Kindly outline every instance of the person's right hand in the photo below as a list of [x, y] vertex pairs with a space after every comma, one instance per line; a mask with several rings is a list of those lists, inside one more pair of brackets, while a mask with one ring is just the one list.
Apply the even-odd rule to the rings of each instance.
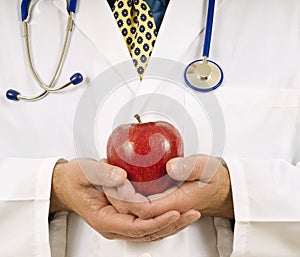
[[54, 212], [62, 210], [74, 211], [79, 215], [92, 227], [106, 238], [111, 239], [120, 239], [138, 241], [155, 241], [176, 233], [188, 225], [196, 221], [200, 218], [200, 212], [193, 210], [189, 210], [181, 215], [178, 211], [169, 211], [153, 218], [147, 219], [142, 219], [130, 214], [121, 214], [111, 205], [102, 191], [100, 186], [111, 187], [115, 187], [123, 184], [126, 180], [126, 172], [118, 167], [110, 165], [102, 161], [98, 161], [89, 159], [75, 159], [69, 162], [65, 161], [59, 162], [55, 167], [53, 172], [52, 187], [50, 203], [50, 212]]

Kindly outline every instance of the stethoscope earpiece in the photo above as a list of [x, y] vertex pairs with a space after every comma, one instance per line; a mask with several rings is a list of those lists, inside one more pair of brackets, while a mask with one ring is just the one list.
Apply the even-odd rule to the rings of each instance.
[[17, 91], [12, 89], [8, 89], [10, 90], [7, 90], [6, 94], [6, 98], [10, 100], [17, 101], [19, 100], [18, 95], [19, 95], [21, 94]]
[[83, 81], [83, 77], [81, 73], [77, 73], [73, 74], [70, 78], [70, 82], [74, 85], [76, 85], [82, 82]]

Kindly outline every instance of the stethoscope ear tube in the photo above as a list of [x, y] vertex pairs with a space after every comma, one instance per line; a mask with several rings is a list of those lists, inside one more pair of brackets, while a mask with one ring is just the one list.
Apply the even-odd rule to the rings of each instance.
[[209, 3], [207, 15], [206, 26], [205, 37], [203, 49], [203, 56], [209, 57], [210, 48], [211, 42], [212, 30], [213, 24], [214, 12], [215, 0], [210, 0]]
[[66, 33], [64, 42], [59, 61], [52, 79], [49, 85], [45, 85], [41, 80], [38, 75], [38, 74], [33, 65], [30, 52], [30, 47], [28, 37], [28, 21], [27, 21], [30, 4], [30, 0], [23, 0], [21, 4], [21, 11], [22, 19], [24, 26], [24, 33], [25, 43], [27, 58], [31, 73], [36, 81], [43, 90], [39, 95], [33, 96], [27, 96], [23, 95], [19, 92], [13, 89], [9, 89], [6, 93], [7, 99], [15, 101], [22, 100], [26, 100], [33, 101], [38, 100], [46, 96], [48, 93], [57, 92], [71, 85], [77, 85], [83, 81], [83, 77], [80, 73], [76, 73], [71, 76], [70, 81], [61, 86], [55, 87], [54, 86], [57, 80], [63, 65], [66, 54], [68, 47], [70, 35], [73, 27], [73, 16], [76, 10], [77, 0], [71, 0], [68, 9], [69, 16], [68, 20]]

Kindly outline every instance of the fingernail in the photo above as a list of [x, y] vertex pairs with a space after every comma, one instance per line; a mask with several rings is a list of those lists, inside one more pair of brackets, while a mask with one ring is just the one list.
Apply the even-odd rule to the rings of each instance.
[[179, 173], [182, 165], [182, 158], [178, 157], [176, 158], [175, 158], [169, 161], [168, 163], [170, 172], [173, 174]]
[[175, 169], [179, 160], [179, 158], [175, 158], [169, 161], [170, 169], [173, 171], [175, 171]]
[[200, 212], [195, 210], [194, 212], [189, 215], [188, 214], [188, 219], [192, 219], [192, 223], [198, 220], [201, 216]]
[[123, 170], [118, 168], [113, 168], [111, 172], [111, 180], [114, 182], [118, 182], [124, 180], [126, 177], [126, 175], [125, 175]]
[[199, 211], [195, 211], [194, 215], [196, 220], [197, 220], [201, 217], [201, 213]]
[[174, 215], [172, 216], [171, 216], [169, 220], [170, 220], [170, 223], [172, 223], [178, 220], [180, 216], [181, 215]]
[[181, 181], [181, 180], [185, 180], [188, 176], [185, 171], [185, 165], [184, 158], [178, 157], [169, 161], [168, 166], [169, 164], [169, 174], [173, 179]]

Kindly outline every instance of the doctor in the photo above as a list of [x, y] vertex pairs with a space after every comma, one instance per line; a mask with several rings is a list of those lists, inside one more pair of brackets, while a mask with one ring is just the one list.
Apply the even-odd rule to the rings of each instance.
[[[300, 3], [296, 1], [252, 1], [218, 0], [216, 4], [214, 37], [211, 54], [223, 67], [225, 78], [221, 87], [216, 92], [223, 110], [226, 126], [226, 148], [224, 158], [226, 165], [222, 165], [213, 182], [221, 181], [224, 186], [218, 188], [225, 194], [224, 213], [206, 212], [200, 200], [205, 195], [199, 188], [186, 186], [180, 201], [170, 194], [144, 207], [143, 219], [132, 215], [140, 213], [140, 205], [112, 201], [116, 209], [103, 197], [100, 204], [109, 210], [94, 223], [86, 216], [85, 208], [98, 208], [99, 201], [87, 202], [78, 186], [82, 185], [88, 195], [92, 188], [82, 175], [76, 161], [64, 162], [74, 158], [73, 143], [73, 120], [78, 102], [84, 90], [84, 86], [58, 94], [50, 95], [42, 101], [31, 103], [25, 102], [13, 103], [2, 97], [0, 102], [1, 132], [0, 189], [1, 241], [0, 256], [134, 256], [300, 256], [299, 232], [300, 228], [299, 188], [300, 174], [300, 72], [295, 58], [300, 54], [300, 38], [299, 29]], [[85, 77], [85, 84], [93, 80], [101, 73], [114, 65], [131, 58], [107, 0], [87, 0], [79, 2], [72, 41], [58, 83], [64, 83], [64, 78], [79, 70]], [[199, 47], [203, 42], [203, 29], [205, 25], [206, 1], [189, 1], [170, 0], [151, 57], [163, 57], [186, 64], [199, 57]], [[1, 35], [0, 62], [1, 68], [0, 85], [2, 96], [11, 85], [28, 94], [36, 94], [40, 88], [34, 87], [25, 56], [18, 2], [0, 0], [0, 27]], [[34, 62], [43, 81], [50, 81], [60, 52], [67, 17], [65, 0], [48, 1], [38, 1], [33, 8], [30, 37]], [[84, 165], [99, 166], [98, 184], [110, 187], [118, 186], [126, 183], [124, 171], [98, 162], [84, 160]], [[198, 180], [202, 171], [198, 165], [188, 180]], [[133, 236], [138, 241], [150, 241], [161, 237], [166, 239], [156, 242], [139, 243], [129, 241]], [[226, 217], [233, 217], [234, 208], [235, 227], [233, 232]], [[51, 211], [58, 211], [48, 227], [49, 206]], [[170, 168], [170, 175], [176, 177], [177, 171]], [[206, 162], [200, 155], [197, 163]], [[72, 193], [83, 197], [69, 198]], [[61, 193], [70, 186], [72, 191]], [[187, 162], [191, 156], [178, 161]], [[182, 207], [182, 201], [188, 203]], [[113, 223], [109, 218], [114, 217]]]

